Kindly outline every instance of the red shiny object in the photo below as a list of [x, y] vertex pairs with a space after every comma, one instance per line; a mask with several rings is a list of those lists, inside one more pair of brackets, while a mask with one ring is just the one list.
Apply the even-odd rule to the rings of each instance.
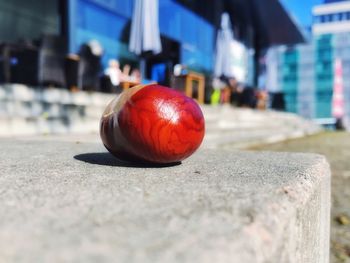
[[107, 107], [102, 117], [101, 121], [100, 132], [101, 138], [106, 148], [119, 159], [129, 161], [138, 161], [156, 163], [169, 163], [178, 162], [190, 156], [200, 145], [203, 139], [205, 127], [203, 115], [200, 108], [195, 101], [181, 93], [172, 89], [153, 84], [144, 86], [136, 86], [122, 93], [120, 97], [113, 100]]

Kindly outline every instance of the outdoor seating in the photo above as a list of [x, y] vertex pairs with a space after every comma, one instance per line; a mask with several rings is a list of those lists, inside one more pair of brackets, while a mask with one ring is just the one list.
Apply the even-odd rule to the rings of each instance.
[[39, 72], [39, 83], [43, 85], [54, 85], [60, 87], [65, 87], [65, 74], [64, 70], [65, 62], [65, 58], [68, 49], [64, 38], [59, 36], [51, 35], [46, 35], [41, 38], [39, 49], [39, 63], [38, 68]]
[[176, 89], [183, 91], [187, 96], [196, 99], [200, 104], [204, 104], [205, 84], [205, 76], [202, 74], [197, 72], [191, 71], [186, 74], [175, 76], [172, 78], [172, 82], [171, 86]]

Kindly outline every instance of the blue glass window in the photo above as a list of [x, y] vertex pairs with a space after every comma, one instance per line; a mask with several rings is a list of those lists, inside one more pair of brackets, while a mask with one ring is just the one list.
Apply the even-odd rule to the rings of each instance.
[[[97, 39], [101, 44], [105, 51], [103, 59], [104, 64], [111, 57], [123, 57], [134, 58], [127, 48], [128, 40], [127, 30], [130, 25], [130, 19], [132, 15], [134, 0], [73, 0], [69, 2], [70, 36], [70, 52], [77, 52], [81, 44], [93, 39]], [[193, 12], [172, 0], [159, 0], [159, 19], [160, 33], [169, 38], [178, 41], [181, 46], [181, 61], [191, 66], [209, 70], [212, 68], [215, 39], [215, 31], [213, 26]]]
[[332, 22], [333, 20], [333, 15], [331, 14], [327, 15], [326, 16], [326, 21], [328, 22]]
[[316, 23], [321, 23], [321, 16], [314, 16], [313, 18], [313, 22]]

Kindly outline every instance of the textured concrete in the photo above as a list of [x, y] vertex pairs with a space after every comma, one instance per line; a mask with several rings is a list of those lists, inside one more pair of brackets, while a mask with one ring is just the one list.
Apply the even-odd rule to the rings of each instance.
[[299, 262], [316, 263], [328, 262], [329, 242], [330, 174], [328, 165], [323, 156], [309, 154], [230, 152], [211, 150], [201, 150], [181, 164], [168, 167], [138, 167], [119, 162], [107, 153], [99, 143], [61, 141], [57, 139], [53, 142], [47, 140], [21, 141], [0, 140], [0, 262], [198, 262]]

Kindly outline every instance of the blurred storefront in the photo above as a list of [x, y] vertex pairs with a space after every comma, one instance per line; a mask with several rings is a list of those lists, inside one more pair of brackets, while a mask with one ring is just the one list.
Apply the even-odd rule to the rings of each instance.
[[[159, 3], [159, 24], [163, 49], [161, 53], [147, 58], [147, 78], [155, 77], [159, 70], [166, 71], [170, 71], [174, 65], [180, 63], [185, 65], [194, 70], [202, 72], [208, 72], [212, 70], [215, 33], [214, 26], [201, 17], [197, 15], [175, 1], [167, 0], [161, 0]], [[116, 0], [112, 1], [90, 0], [68, 1], [69, 19], [69, 48], [71, 52], [77, 52], [82, 44], [92, 39], [98, 40], [104, 48], [104, 54], [102, 58], [103, 65], [106, 65], [107, 61], [112, 58], [118, 58], [122, 63], [137, 64], [139, 58], [128, 50], [128, 45], [131, 20], [134, 0]]]
[[43, 33], [50, 34], [60, 34], [60, 9], [58, 0], [30, 0], [26, 1], [20, 0], [13, 0], [9, 1], [5, 0], [0, 0], [0, 42], [12, 42], [21, 40], [24, 41], [39, 38]]
[[[118, 59], [121, 65], [129, 64], [133, 68], [139, 67], [139, 57], [128, 50], [131, 22], [134, 5], [134, 0], [54, 0], [50, 1], [18, 0], [10, 1], [0, 0], [0, 9], [2, 22], [0, 26], [0, 41], [9, 43], [2, 55], [2, 70], [1, 82], [12, 82], [33, 85], [53, 84], [61, 86], [68, 82], [75, 86], [85, 86], [89, 91], [98, 82], [97, 77], [108, 65], [109, 60]], [[303, 37], [280, 3], [275, 0], [222, 0], [218, 1], [206, 0], [201, 1], [181, 0], [159, 0], [159, 28], [163, 52], [146, 56], [146, 78], [164, 84], [169, 83], [169, 78], [176, 64], [184, 65], [188, 69], [209, 76], [213, 75], [215, 51], [215, 42], [222, 13], [227, 12], [233, 25], [234, 34], [241, 47], [247, 48], [246, 77], [238, 76], [245, 84], [258, 86], [259, 60], [265, 49], [274, 45], [303, 43]], [[69, 67], [66, 66], [68, 53], [78, 54], [86, 72], [80, 73], [84, 81], [74, 81], [78, 73], [65, 68], [77, 68], [77, 56], [68, 56]], [[34, 62], [29, 66], [38, 68], [28, 74], [24, 74], [29, 60]], [[16, 77], [15, 71], [23, 75], [35, 76], [35, 79], [20, 79]], [[21, 38], [26, 45], [16, 46]], [[58, 79], [54, 76], [63, 76]]]
[[[234, 26], [235, 33], [240, 41], [247, 47], [256, 49], [255, 54], [251, 52], [250, 60], [256, 59], [261, 55], [260, 51], [270, 45], [287, 44], [302, 42], [303, 38], [278, 1], [265, 0], [263, 4], [257, 0], [245, 1], [240, 0], [216, 1], [160, 0], [159, 5], [159, 23], [163, 49], [162, 53], [149, 59], [147, 65], [148, 77], [152, 77], [152, 71], [156, 71], [164, 65], [167, 69], [175, 64], [180, 63], [193, 70], [205, 73], [212, 73], [214, 62], [216, 32], [219, 27], [221, 14], [226, 10], [229, 14]], [[69, 50], [76, 53], [80, 45], [92, 39], [98, 39], [104, 48], [103, 64], [105, 65], [109, 58], [116, 57], [129, 63], [137, 62], [137, 57], [128, 51], [130, 24], [134, 0], [115, 0], [111, 1], [91, 0], [72, 0], [68, 2], [69, 34]], [[247, 79], [248, 82], [256, 82], [258, 74], [250, 74], [251, 79]], [[248, 63], [251, 67], [248, 72], [253, 72], [257, 70], [252, 63]], [[269, 12], [273, 12], [274, 16], [269, 16]]]

